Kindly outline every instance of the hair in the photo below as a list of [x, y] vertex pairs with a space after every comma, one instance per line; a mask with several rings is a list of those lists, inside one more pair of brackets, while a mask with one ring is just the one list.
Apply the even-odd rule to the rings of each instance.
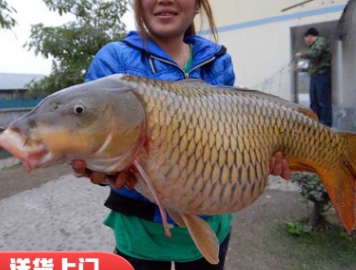
[[309, 35], [315, 36], [319, 36], [319, 34], [318, 30], [314, 28], [311, 28], [309, 29], [305, 32], [304, 37], [307, 37]]
[[[136, 26], [138, 31], [145, 40], [148, 38], [149, 34], [146, 28], [142, 19], [142, 9], [141, 0], [134, 0], [133, 5], [133, 10], [134, 10]], [[203, 9], [208, 20], [210, 29], [216, 43], [218, 40], [218, 35], [214, 19], [212, 10], [208, 0], [196, 0], [201, 8]], [[195, 35], [196, 34], [196, 30], [194, 22], [191, 23], [191, 24], [185, 32], [184, 34], [184, 38], [191, 35]]]

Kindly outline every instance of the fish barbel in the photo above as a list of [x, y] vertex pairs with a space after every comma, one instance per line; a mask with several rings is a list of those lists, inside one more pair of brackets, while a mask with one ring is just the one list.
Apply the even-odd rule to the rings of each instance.
[[64, 89], [46, 98], [29, 114], [11, 123], [0, 137], [0, 146], [11, 152], [22, 161], [27, 171], [82, 158], [91, 170], [106, 172], [119, 172], [131, 168], [139, 180], [134, 188], [160, 207], [167, 235], [169, 235], [164, 209], [166, 209], [179, 226], [187, 227], [197, 247], [207, 260], [213, 264], [218, 263], [218, 240], [208, 224], [196, 215], [220, 215], [237, 212], [254, 202], [262, 194], [268, 181], [270, 160], [276, 151], [282, 151], [292, 171], [303, 171], [316, 172], [324, 184], [339, 217], [348, 232], [355, 228], [356, 134], [339, 132], [321, 124], [310, 110], [274, 96], [260, 92], [229, 87], [214, 86], [195, 80], [168, 82], [127, 75], [113, 75], [98, 80]]

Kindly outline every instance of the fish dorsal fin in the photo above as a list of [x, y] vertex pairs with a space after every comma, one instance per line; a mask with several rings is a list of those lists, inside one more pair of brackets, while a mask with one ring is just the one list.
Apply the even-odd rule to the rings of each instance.
[[[319, 120], [316, 114], [310, 109], [304, 106], [287, 100], [269, 93], [261, 92], [263, 91], [244, 89], [245, 88], [230, 87], [231, 90], [239, 92], [244, 94], [258, 96], [263, 97], [272, 101], [274, 101], [284, 105], [299, 112], [300, 113], [305, 115], [315, 120]], [[225, 89], [229, 89], [229, 87], [224, 87]]]
[[161, 214], [166, 235], [169, 239], [171, 236], [171, 234], [169, 230], [166, 212], [163, 206], [160, 198], [157, 191], [152, 182], [149, 178], [147, 174], [138, 160], [137, 159], [134, 161], [134, 165], [138, 171], [141, 176], [142, 179], [148, 187], [151, 193], [155, 200], [155, 202], [158, 206]]
[[198, 79], [186, 79], [182, 80], [175, 83], [178, 83], [184, 86], [189, 87], [203, 87], [205, 86], [212, 87], [214, 86], [210, 84]]
[[194, 215], [181, 214], [182, 218], [187, 226], [190, 234], [192, 238], [198, 249], [208, 262], [212, 264], [219, 264], [219, 242], [214, 232], [206, 221]]
[[187, 226], [186, 225], [181, 215], [181, 214], [176, 211], [172, 209], [166, 209], [169, 214], [171, 217], [179, 227], [183, 228]]
[[299, 112], [315, 120], [319, 121], [318, 116], [311, 110], [305, 107], [301, 106], [299, 106], [298, 109]]
[[217, 90], [229, 91], [233, 91], [247, 95], [256, 96], [262, 97], [271, 101], [277, 102], [297, 111], [300, 113], [305, 115], [315, 120], [319, 120], [317, 116], [313, 111], [308, 108], [304, 106], [287, 100], [269, 93], [263, 92], [261, 91], [238, 87], [225, 86], [213, 85], [197, 79], [187, 79], [178, 82], [187, 87], [206, 87], [213, 88]]

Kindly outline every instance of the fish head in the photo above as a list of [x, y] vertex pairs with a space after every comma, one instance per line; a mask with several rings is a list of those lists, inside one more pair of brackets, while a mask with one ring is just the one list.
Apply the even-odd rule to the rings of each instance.
[[130, 88], [126, 86], [120, 81], [112, 79], [108, 82], [102, 79], [97, 81], [78, 85], [62, 90], [47, 97], [30, 113], [12, 122], [0, 136], [0, 146], [4, 148], [22, 161], [26, 170], [29, 172], [34, 169], [64, 163], [76, 159], [82, 159], [87, 163], [87, 167], [94, 170], [109, 172], [122, 170], [131, 163], [144, 141], [145, 113], [140, 101]]

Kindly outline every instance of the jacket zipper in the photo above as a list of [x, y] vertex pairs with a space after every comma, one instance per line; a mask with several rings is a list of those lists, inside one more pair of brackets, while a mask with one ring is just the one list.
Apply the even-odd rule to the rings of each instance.
[[[214, 56], [211, 58], [200, 63], [191, 69], [188, 73], [184, 72], [184, 70], [178, 65], [170, 61], [151, 55], [149, 56], [152, 58], [158, 60], [167, 64], [172, 65], [179, 68], [182, 72], [184, 75], [185, 79], [188, 79], [191, 72], [204, 65], [215, 60], [216, 57]], [[151, 67], [153, 72], [156, 73], [156, 71], [154, 67], [152, 62], [150, 60]]]

